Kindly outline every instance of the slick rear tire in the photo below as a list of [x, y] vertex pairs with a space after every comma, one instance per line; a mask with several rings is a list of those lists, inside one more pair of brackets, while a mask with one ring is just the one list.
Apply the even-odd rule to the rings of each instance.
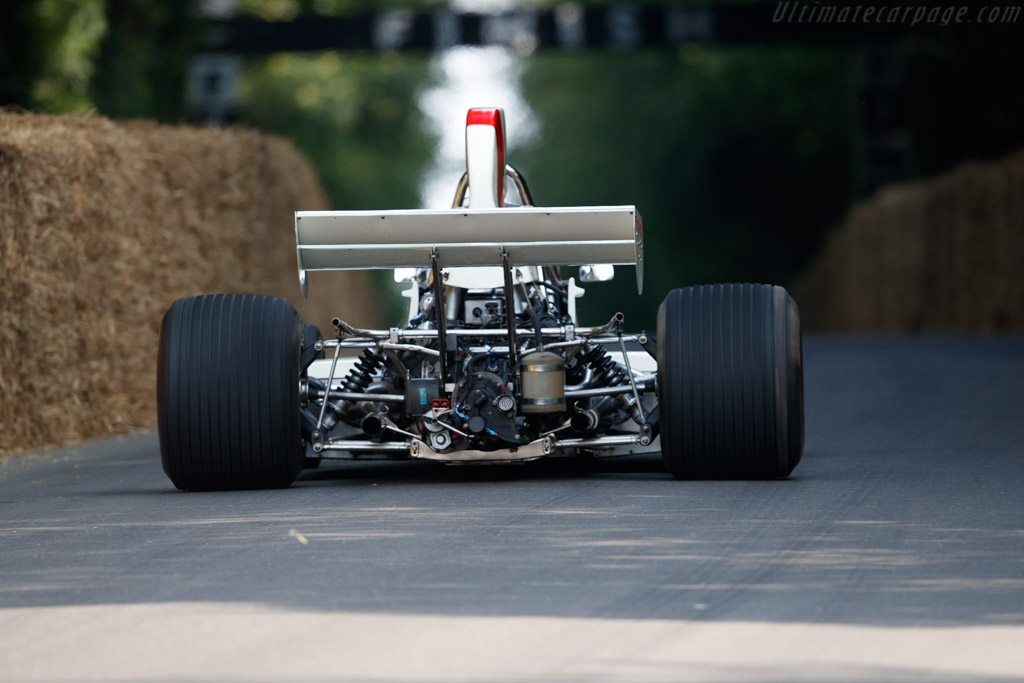
[[183, 490], [214, 490], [280, 488], [289, 486], [299, 473], [305, 455], [300, 433], [299, 400], [300, 356], [304, 326], [294, 308], [284, 299], [252, 295], [208, 295], [176, 300], [165, 315], [160, 332], [157, 389], [159, 437], [163, 469], [176, 487]]
[[794, 301], [782, 287], [756, 284], [714, 284], [672, 290], [659, 308], [657, 348], [661, 446], [664, 464], [677, 479], [766, 479], [787, 477], [801, 459], [804, 439], [802, 348], [799, 311]]

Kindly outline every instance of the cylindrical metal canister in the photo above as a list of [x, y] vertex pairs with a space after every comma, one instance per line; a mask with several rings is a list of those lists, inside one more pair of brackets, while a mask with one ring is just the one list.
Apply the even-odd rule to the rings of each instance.
[[464, 317], [464, 306], [467, 290], [461, 287], [445, 286], [445, 302], [446, 320], [453, 324]]
[[522, 413], [552, 413], [565, 411], [566, 407], [564, 395], [564, 360], [560, 355], [545, 350], [525, 355], [521, 361]]

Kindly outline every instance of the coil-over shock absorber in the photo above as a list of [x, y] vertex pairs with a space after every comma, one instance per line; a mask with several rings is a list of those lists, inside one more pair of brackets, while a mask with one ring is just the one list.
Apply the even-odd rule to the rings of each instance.
[[[613, 422], [624, 420], [624, 415], [616, 418], [612, 415], [618, 410], [622, 410], [639, 424], [643, 422], [642, 412], [632, 394], [622, 394], [618, 396], [608, 396], [592, 400], [589, 410], [581, 411], [580, 420], [573, 419], [574, 427], [579, 431], [587, 431], [596, 427], [603, 418], [611, 418]], [[629, 384], [630, 380], [627, 369], [621, 364], [612, 359], [606, 350], [600, 345], [588, 345], [580, 356], [583, 361], [590, 366], [593, 372], [592, 384], [596, 387], [619, 386]]]
[[614, 361], [601, 345], [593, 345], [587, 347], [581, 355], [582, 360], [592, 368], [594, 374], [592, 381], [596, 386], [612, 386], [629, 383], [629, 378], [624, 366]]
[[341, 382], [341, 384], [345, 391], [360, 393], [365, 391], [372, 381], [374, 376], [383, 364], [385, 359], [381, 353], [375, 349], [367, 348], [361, 354], [356, 361], [354, 366]]
[[[346, 392], [361, 393], [365, 392], [373, 380], [374, 376], [386, 361], [382, 353], [375, 349], [366, 348], [357, 359], [354, 366], [341, 381], [341, 390]], [[329, 430], [350, 411], [354, 403], [348, 400], [327, 402], [323, 423], [325, 428]], [[324, 391], [325, 387], [320, 381], [310, 379], [310, 385], [312, 389]]]

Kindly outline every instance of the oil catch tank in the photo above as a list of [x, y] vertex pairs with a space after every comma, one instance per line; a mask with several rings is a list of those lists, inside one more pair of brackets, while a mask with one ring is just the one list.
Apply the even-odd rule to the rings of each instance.
[[522, 356], [521, 365], [522, 413], [554, 413], [566, 411], [564, 392], [564, 360], [559, 354], [546, 351], [540, 351]]

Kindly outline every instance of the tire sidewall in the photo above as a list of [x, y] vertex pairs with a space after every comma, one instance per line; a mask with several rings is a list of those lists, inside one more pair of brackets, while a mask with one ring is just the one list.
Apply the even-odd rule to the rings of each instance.
[[161, 458], [164, 470], [178, 489], [193, 490], [276, 488], [288, 486], [300, 472], [304, 456], [301, 437], [299, 394], [301, 348], [304, 329], [300, 316], [286, 300], [256, 295], [209, 295], [175, 300], [162, 320], [158, 356], [157, 399]]

